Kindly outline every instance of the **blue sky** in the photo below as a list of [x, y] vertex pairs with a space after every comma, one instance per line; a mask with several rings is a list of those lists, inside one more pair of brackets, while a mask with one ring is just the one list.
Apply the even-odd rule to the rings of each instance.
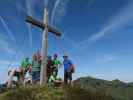
[[39, 29], [26, 23], [25, 20], [26, 15], [31, 15], [39, 20], [43, 20], [43, 8], [47, 5], [49, 12], [49, 23], [60, 29], [63, 33], [62, 37], [59, 38], [54, 36], [53, 34], [49, 33], [49, 54], [53, 55], [54, 53], [58, 53], [62, 61], [62, 56], [64, 52], [67, 52], [75, 64], [76, 66], [76, 73], [74, 74], [74, 78], [85, 76], [90, 76], [104, 79], [111, 80], [118, 78], [123, 81], [130, 82], [128, 81], [133, 81], [132, 75], [133, 69], [132, 61], [133, 57], [133, 12], [132, 14], [133, 8], [133, 0], [1, 0], [0, 3], [0, 81], [2, 82], [7, 79], [7, 71], [12, 68], [16, 68], [19, 66], [22, 59], [27, 56], [31, 57], [33, 53], [41, 48], [42, 30]]

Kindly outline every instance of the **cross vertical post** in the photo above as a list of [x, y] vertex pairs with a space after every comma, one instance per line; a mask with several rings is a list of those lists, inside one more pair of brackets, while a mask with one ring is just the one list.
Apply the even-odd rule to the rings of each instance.
[[45, 8], [44, 13], [44, 17], [43, 22], [45, 25], [45, 29], [43, 30], [42, 39], [42, 47], [41, 51], [42, 59], [41, 67], [40, 78], [40, 85], [45, 84], [47, 81], [47, 75], [46, 77], [47, 71], [46, 73], [47, 68], [46, 70], [47, 64], [47, 59], [48, 45], [48, 13], [47, 8]]

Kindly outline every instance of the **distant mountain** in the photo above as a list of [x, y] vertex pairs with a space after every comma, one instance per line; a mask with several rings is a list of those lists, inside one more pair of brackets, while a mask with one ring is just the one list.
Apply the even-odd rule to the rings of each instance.
[[99, 79], [94, 78], [90, 77], [82, 77], [84, 78], [80, 78], [74, 81], [74, 85], [75, 84], [79, 86], [84, 89], [88, 89], [94, 91], [99, 91], [103, 92], [103, 91], [107, 93], [108, 94], [113, 95], [111, 96], [115, 99], [113, 100], [133, 100], [133, 83], [125, 83], [117, 79], [112, 81], [110, 81]]

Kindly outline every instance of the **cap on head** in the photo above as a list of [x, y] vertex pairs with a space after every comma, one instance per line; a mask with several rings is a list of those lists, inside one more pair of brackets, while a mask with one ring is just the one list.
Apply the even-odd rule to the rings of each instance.
[[48, 60], [51, 60], [53, 58], [50, 56], [48, 56]]
[[64, 59], [64, 57], [68, 57], [68, 54], [65, 53], [63, 57]]
[[54, 57], [58, 57], [58, 54], [54, 54]]

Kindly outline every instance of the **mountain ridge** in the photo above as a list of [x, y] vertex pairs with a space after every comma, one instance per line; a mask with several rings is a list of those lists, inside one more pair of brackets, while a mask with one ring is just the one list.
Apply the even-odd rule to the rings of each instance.
[[133, 90], [133, 83], [131, 82], [127, 83], [119, 80], [120, 79], [116, 79], [111, 81], [106, 80], [98, 79], [88, 76], [87, 77], [83, 77], [79, 78], [78, 79], [74, 81], [74, 84], [79, 86], [84, 89], [88, 89], [94, 91], [104, 91], [108, 94], [112, 95], [112, 98], [113, 96], [115, 100], [133, 100], [133, 94], [132, 96]]

